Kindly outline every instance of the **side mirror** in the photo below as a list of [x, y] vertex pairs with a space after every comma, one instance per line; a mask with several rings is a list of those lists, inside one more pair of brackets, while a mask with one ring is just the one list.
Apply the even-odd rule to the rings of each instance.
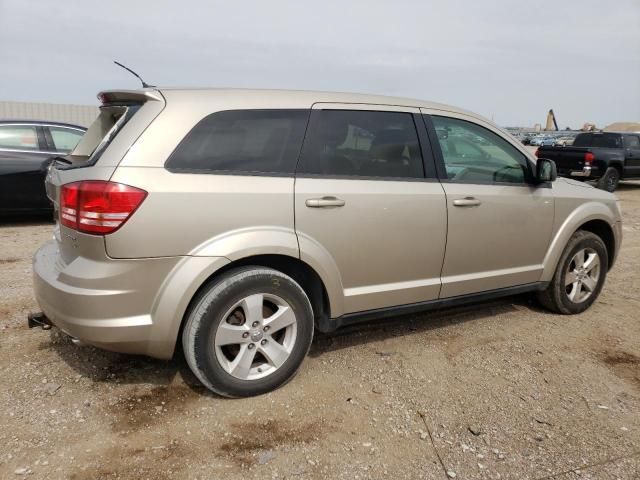
[[557, 170], [556, 165], [554, 161], [547, 159], [541, 158], [537, 160], [536, 167], [536, 182], [541, 183], [552, 182], [556, 180], [557, 176]]

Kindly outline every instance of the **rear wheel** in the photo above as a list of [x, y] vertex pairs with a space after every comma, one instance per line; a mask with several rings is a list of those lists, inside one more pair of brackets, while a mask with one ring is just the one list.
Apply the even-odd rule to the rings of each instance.
[[598, 180], [597, 184], [597, 188], [605, 190], [609, 192], [614, 192], [616, 189], [620, 179], [620, 174], [618, 170], [613, 167], [609, 167], [605, 172], [605, 174]]
[[292, 378], [300, 366], [310, 347], [313, 335], [313, 314], [309, 300], [303, 289], [291, 278], [275, 270], [259, 267], [245, 267], [230, 271], [207, 286], [195, 300], [188, 315], [182, 338], [186, 359], [192, 371], [206, 387], [218, 394], [229, 397], [245, 397], [265, 393], [282, 385]]
[[561, 257], [551, 282], [545, 291], [538, 293], [538, 299], [542, 305], [555, 312], [565, 314], [574, 314], [582, 312], [591, 306], [598, 296], [603, 286], [608, 268], [608, 259], [606, 246], [600, 237], [590, 232], [584, 231], [578, 231], [570, 239]]

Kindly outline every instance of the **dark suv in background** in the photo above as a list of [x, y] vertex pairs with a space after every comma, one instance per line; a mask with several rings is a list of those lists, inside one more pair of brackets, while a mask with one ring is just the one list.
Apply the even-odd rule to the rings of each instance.
[[86, 131], [84, 127], [69, 124], [53, 122], [14, 120], [0, 121], [0, 214], [31, 213], [50, 211], [52, 206], [46, 195], [44, 183], [47, 168], [52, 156], [67, 154], [73, 150]]

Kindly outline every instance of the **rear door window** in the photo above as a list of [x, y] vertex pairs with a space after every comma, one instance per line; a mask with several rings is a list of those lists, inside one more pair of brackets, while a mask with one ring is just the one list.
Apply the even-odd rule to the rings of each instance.
[[233, 110], [214, 113], [201, 120], [184, 138], [169, 158], [165, 165], [168, 170], [178, 172], [269, 174], [293, 174], [303, 139], [309, 112], [303, 109], [279, 109], [275, 110]]
[[60, 152], [67, 153], [72, 151], [77, 145], [84, 134], [84, 132], [79, 130], [63, 127], [59, 127], [49, 126], [49, 130], [53, 139], [56, 152]]
[[40, 150], [38, 140], [38, 136], [36, 126], [28, 125], [0, 125], [0, 148], [16, 150], [21, 150], [36, 151]]
[[333, 177], [410, 178], [424, 178], [424, 168], [415, 124], [412, 113], [379, 111], [341, 110], [315, 110], [312, 116], [297, 173]]

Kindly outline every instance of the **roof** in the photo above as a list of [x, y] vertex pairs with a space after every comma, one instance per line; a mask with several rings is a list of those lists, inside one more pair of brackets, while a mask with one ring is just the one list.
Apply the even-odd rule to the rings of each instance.
[[66, 123], [53, 121], [41, 120], [19, 119], [4, 119], [0, 120], [0, 124], [31, 124], [53, 126], [68, 127], [83, 130], [87, 130], [87, 128], [82, 126]]
[[597, 131], [580, 132], [583, 134], [608, 134], [623, 135], [627, 134], [640, 133], [640, 130], [636, 131], [621, 131], [601, 130], [595, 130]]
[[355, 103], [413, 107], [439, 110], [462, 113], [476, 117], [481, 117], [471, 112], [445, 104], [409, 98], [367, 94], [342, 92], [313, 91], [297, 90], [239, 89], [207, 88], [191, 88], [157, 87], [159, 91], [168, 96], [191, 98], [201, 100], [218, 100], [222, 97], [239, 96], [251, 101], [256, 100], [268, 103], [281, 103], [289, 105], [296, 102], [302, 107], [308, 108], [315, 103]]

